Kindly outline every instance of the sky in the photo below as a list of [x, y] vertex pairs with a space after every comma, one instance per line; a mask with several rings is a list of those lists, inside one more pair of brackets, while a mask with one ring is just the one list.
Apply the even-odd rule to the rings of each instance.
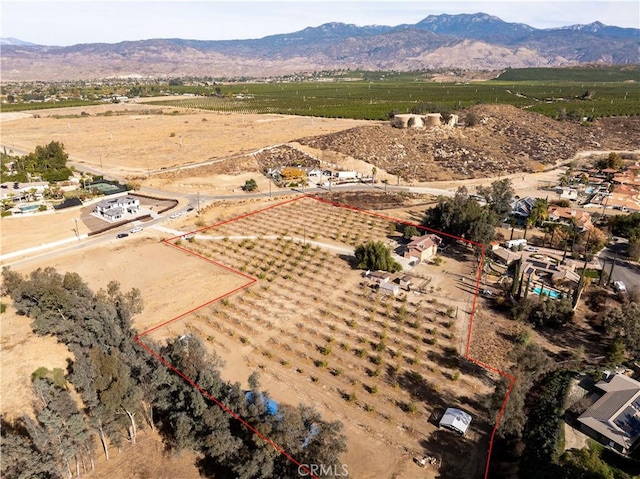
[[550, 28], [599, 21], [607, 25], [640, 28], [640, 2], [636, 0], [601, 0], [597, 1], [569, 0], [552, 1], [542, 0], [465, 1], [459, 0], [438, 1], [424, 0], [310, 0], [280, 1], [258, 0], [249, 1], [229, 0], [225, 1], [207, 0], [112, 0], [107, 2], [90, 0], [61, 1], [41, 0], [0, 0], [0, 36], [43, 45], [65, 46], [83, 43], [114, 43], [155, 38], [176, 38], [202, 40], [219, 40], [261, 38], [271, 34], [289, 33], [330, 22], [352, 23], [359, 26], [413, 24], [430, 15], [483, 12], [500, 17], [503, 21], [524, 23], [536, 28]]

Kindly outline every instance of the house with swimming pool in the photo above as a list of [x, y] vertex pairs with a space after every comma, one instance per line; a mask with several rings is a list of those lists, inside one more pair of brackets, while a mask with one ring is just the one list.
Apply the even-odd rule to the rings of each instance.
[[517, 298], [523, 298], [535, 295], [541, 298], [557, 299], [572, 298], [580, 284], [580, 277], [572, 265], [564, 264], [553, 258], [542, 255], [534, 255], [527, 257], [522, 257], [517, 263], [514, 280], [514, 287], [513, 295]]

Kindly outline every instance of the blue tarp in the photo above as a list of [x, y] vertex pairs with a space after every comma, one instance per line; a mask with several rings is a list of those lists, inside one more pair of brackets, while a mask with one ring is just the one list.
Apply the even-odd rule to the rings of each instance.
[[[263, 393], [259, 393], [259, 399], [261, 404], [265, 405], [266, 410], [266, 414], [270, 416], [277, 416], [279, 409], [278, 403], [272, 399], [266, 397]], [[245, 394], [245, 397], [248, 402], [252, 404], [256, 404], [253, 392], [248, 390]]]

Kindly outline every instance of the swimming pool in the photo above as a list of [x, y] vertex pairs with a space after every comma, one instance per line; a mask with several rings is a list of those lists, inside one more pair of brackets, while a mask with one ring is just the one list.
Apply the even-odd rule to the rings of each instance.
[[30, 212], [39, 209], [41, 205], [37, 204], [32, 204], [30, 205], [21, 205], [18, 207], [23, 213], [26, 212]]
[[562, 295], [560, 292], [546, 288], [538, 286], [536, 286], [533, 291], [534, 294], [540, 295], [541, 293], [553, 299], [557, 299], [561, 297]]

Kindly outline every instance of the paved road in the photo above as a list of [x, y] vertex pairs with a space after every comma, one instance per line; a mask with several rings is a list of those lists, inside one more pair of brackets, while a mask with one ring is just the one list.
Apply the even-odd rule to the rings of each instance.
[[613, 243], [602, 250], [598, 255], [598, 259], [605, 268], [607, 274], [611, 269], [611, 265], [615, 262], [612, 278], [609, 281], [623, 281], [628, 288], [640, 288], [640, 264], [631, 262], [627, 258], [628, 241], [622, 238], [618, 241]]

